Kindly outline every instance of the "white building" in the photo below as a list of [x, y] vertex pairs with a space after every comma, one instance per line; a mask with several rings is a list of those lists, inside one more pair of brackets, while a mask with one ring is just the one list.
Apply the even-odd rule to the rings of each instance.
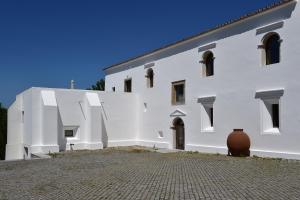
[[300, 83], [299, 79], [300, 47], [300, 9], [296, 0], [286, 0], [215, 28], [143, 55], [106, 68], [106, 92], [39, 88], [32, 88], [17, 96], [15, 103], [8, 110], [8, 139], [6, 159], [14, 159], [28, 157], [32, 154], [54, 152], [70, 148], [79, 149], [96, 149], [108, 146], [138, 145], [191, 150], [214, 153], [227, 153], [226, 140], [229, 133], [235, 128], [243, 128], [251, 139], [251, 155], [300, 159]]

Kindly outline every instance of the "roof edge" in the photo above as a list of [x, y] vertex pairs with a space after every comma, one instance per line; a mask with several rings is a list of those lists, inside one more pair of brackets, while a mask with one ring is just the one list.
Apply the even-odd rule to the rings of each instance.
[[210, 29], [201, 32], [196, 34], [182, 39], [166, 45], [159, 48], [154, 49], [140, 55], [130, 58], [118, 63], [114, 64], [102, 69], [104, 71], [105, 71], [112, 68], [117, 67], [124, 64], [132, 62], [155, 53], [158, 53], [167, 49], [175, 47], [184, 43], [198, 38], [203, 36], [207, 34], [211, 34], [212, 33], [236, 24], [240, 22], [244, 21], [265, 13], [274, 9], [280, 8], [280, 7], [288, 5], [293, 2], [297, 2], [297, 0], [282, 0], [280, 1], [272, 4], [262, 8], [256, 10], [247, 14], [243, 15], [238, 18], [230, 20], [222, 24], [220, 24]]

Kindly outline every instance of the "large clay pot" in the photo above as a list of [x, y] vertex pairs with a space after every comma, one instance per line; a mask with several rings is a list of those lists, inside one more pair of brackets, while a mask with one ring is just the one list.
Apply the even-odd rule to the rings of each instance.
[[234, 129], [232, 133], [230, 133], [227, 139], [228, 154], [234, 156], [250, 156], [250, 139], [248, 135], [244, 132], [243, 133], [243, 129]]

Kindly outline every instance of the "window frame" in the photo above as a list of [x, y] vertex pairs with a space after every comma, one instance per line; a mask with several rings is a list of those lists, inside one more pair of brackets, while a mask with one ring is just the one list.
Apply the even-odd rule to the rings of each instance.
[[[80, 134], [80, 127], [78, 126], [64, 126], [63, 130], [63, 134], [64, 138], [68, 140], [68, 141], [70, 140], [74, 141], [72, 140], [77, 140], [79, 138]], [[66, 136], [65, 133], [67, 131], [73, 131], [73, 136]]]
[[[182, 80], [178, 81], [172, 82], [171, 87], [171, 104], [174, 105], [184, 105], [186, 100], [186, 82], [185, 80]], [[183, 99], [182, 101], [178, 101], [177, 103], [176, 99], [177, 99], [175, 87], [179, 85], [183, 85]]]
[[[270, 32], [266, 34], [265, 34], [262, 39], [261, 41], [261, 45], [258, 45], [258, 48], [261, 49], [261, 60], [262, 66], [268, 66], [281, 63], [282, 59], [281, 46], [282, 41], [280, 34], [276, 32]], [[271, 62], [272, 59], [269, 57], [273, 57], [268, 54], [270, 54], [267, 48], [267, 44], [270, 39], [275, 36], [279, 37], [278, 38], [278, 62]]]
[[[64, 132], [64, 137], [67, 138], [74, 138], [75, 137], [75, 133], [74, 129], [65, 129]], [[72, 132], [71, 136], [66, 134], [68, 132]]]
[[[266, 134], [273, 135], [280, 135], [281, 133], [282, 121], [282, 98], [284, 94], [284, 88], [276, 88], [278, 89], [264, 90], [260, 91], [256, 91], [255, 96], [255, 98], [259, 100], [260, 108], [260, 121], [261, 133], [262, 135]], [[273, 120], [274, 117], [272, 111], [272, 105], [274, 104], [278, 104], [278, 127], [275, 127], [273, 123], [274, 119]]]
[[215, 124], [216, 126], [215, 119], [215, 106], [216, 96], [214, 95], [210, 96], [208, 96], [198, 97], [197, 102], [200, 103], [200, 122], [201, 126], [200, 129], [202, 133], [214, 133], [215, 131]]
[[[266, 99], [261, 99], [261, 122], [262, 134], [267, 134], [280, 135], [281, 131], [281, 99], [279, 98], [268, 98]], [[273, 109], [272, 109], [274, 104], [278, 105], [278, 127], [276, 126], [274, 126], [274, 116]]]

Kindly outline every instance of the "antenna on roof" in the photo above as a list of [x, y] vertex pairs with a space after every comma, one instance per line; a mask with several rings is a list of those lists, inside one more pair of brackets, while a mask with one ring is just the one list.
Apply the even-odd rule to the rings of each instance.
[[70, 89], [75, 89], [75, 82], [76, 81], [72, 80], [71, 81]]

